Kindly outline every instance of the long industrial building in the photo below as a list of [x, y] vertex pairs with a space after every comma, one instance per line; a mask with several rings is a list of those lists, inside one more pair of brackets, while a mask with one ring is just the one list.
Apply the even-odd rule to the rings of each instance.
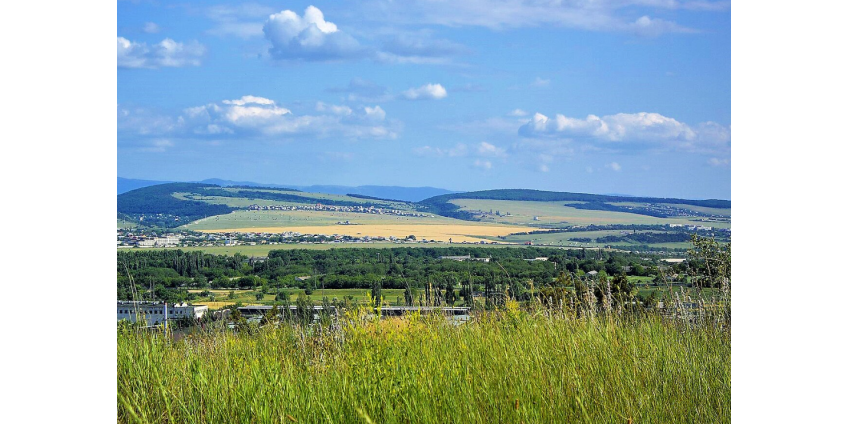
[[172, 320], [188, 317], [201, 318], [208, 312], [208, 306], [204, 305], [170, 304], [159, 302], [127, 301], [117, 301], [117, 320], [127, 320], [134, 323], [138, 320], [144, 320], [148, 326], [164, 323], [165, 319]]

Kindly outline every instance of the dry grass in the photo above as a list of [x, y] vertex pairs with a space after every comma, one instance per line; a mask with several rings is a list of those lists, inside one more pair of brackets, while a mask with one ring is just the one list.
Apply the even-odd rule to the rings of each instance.
[[291, 231], [305, 234], [344, 235], [356, 236], [387, 237], [393, 236], [401, 239], [413, 234], [418, 239], [436, 240], [447, 242], [449, 238], [455, 242], [475, 242], [483, 240], [488, 237], [502, 236], [517, 232], [533, 231], [537, 228], [521, 226], [465, 224], [402, 224], [395, 224], [335, 225], [317, 226], [258, 227], [254, 228], [240, 228], [209, 230], [201, 230], [205, 232], [254, 232], [281, 233]]

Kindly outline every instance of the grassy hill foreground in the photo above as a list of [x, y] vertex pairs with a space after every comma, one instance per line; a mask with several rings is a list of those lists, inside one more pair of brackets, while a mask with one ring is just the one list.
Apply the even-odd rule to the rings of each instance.
[[264, 422], [273, 423], [352, 422], [375, 423], [440, 422], [503, 423], [568, 422], [595, 423], [730, 422], [731, 406], [730, 333], [709, 325], [691, 327], [652, 316], [635, 319], [605, 317], [570, 319], [555, 312], [533, 313], [510, 308], [502, 312], [478, 316], [473, 322], [457, 326], [437, 318], [370, 319], [363, 315], [348, 316], [343, 325], [306, 327], [285, 325], [264, 327], [238, 333], [209, 331], [177, 341], [118, 329], [118, 422]]

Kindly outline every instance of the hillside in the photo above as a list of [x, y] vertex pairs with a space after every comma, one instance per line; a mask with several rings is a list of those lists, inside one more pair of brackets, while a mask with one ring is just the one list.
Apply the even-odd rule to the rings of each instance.
[[188, 183], [169, 183], [145, 187], [129, 191], [117, 196], [117, 210], [119, 218], [131, 222], [136, 222], [151, 226], [174, 227], [208, 216], [230, 213], [234, 208], [224, 205], [188, 200], [181, 200], [172, 195], [176, 192], [190, 192], [199, 191], [207, 187], [217, 187], [205, 184]]
[[525, 189], [501, 189], [440, 195], [426, 199], [417, 203], [424, 208], [433, 213], [465, 220], [475, 219], [474, 214], [462, 208], [452, 201], [462, 199], [495, 200], [534, 202], [568, 202], [568, 206], [577, 209], [630, 213], [661, 218], [671, 217], [680, 215], [678, 209], [666, 205], [684, 205], [704, 208], [725, 209], [730, 209], [730, 201], [713, 199], [703, 200], [693, 200], [673, 198], [634, 197], [626, 196], [600, 195], [593, 194], [545, 191]]

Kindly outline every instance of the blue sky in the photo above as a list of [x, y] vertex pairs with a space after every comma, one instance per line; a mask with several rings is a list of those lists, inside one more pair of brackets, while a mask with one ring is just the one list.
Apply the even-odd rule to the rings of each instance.
[[412, 0], [408, 1], [370, 1], [219, 3], [118, 2], [118, 176], [159, 180], [199, 180], [212, 177], [280, 184], [307, 185], [312, 184], [433, 186], [456, 190], [519, 188], [598, 193], [730, 199], [730, 2], [662, 0], [557, 1]]

